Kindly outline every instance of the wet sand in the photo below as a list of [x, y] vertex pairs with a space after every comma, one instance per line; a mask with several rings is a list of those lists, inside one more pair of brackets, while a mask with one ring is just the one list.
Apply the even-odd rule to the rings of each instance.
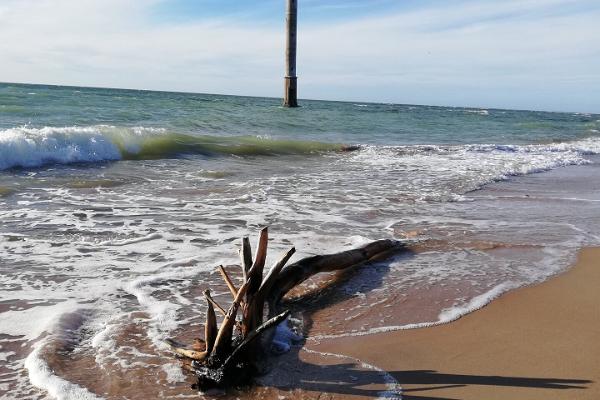
[[[600, 248], [588, 248], [581, 251], [575, 266], [566, 272], [543, 283], [508, 293], [482, 309], [451, 323], [435, 327], [321, 341], [317, 344], [309, 340], [305, 346], [310, 350], [340, 354], [358, 359], [387, 371], [403, 387], [403, 398], [408, 400], [493, 399], [600, 399]], [[347, 382], [343, 391], [317, 389], [328, 397], [335, 392], [345, 398], [358, 398], [373, 397], [357, 385]]]

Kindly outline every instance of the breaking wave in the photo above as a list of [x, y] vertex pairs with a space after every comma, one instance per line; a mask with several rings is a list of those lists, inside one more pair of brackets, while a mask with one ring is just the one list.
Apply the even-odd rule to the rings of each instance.
[[380, 171], [381, 176], [393, 171], [398, 172], [404, 179], [397, 184], [406, 186], [411, 183], [410, 178], [417, 178], [413, 186], [406, 188], [406, 193], [424, 193], [433, 200], [450, 200], [444, 190], [450, 188], [452, 195], [460, 195], [480, 188], [487, 184], [512, 177], [547, 171], [566, 166], [587, 164], [591, 162], [590, 156], [600, 155], [600, 138], [587, 138], [582, 140], [545, 144], [502, 145], [496, 144], [434, 145], [377, 146], [368, 145], [362, 146], [360, 151], [354, 153], [348, 160], [368, 166], [371, 172]]
[[157, 159], [174, 157], [185, 154], [253, 156], [259, 156], [293, 154], [304, 154], [344, 150], [349, 148], [338, 144], [309, 141], [275, 139], [253, 136], [222, 137], [202, 135], [190, 135], [169, 132], [163, 129], [140, 127], [127, 128], [101, 125], [84, 127], [48, 127], [38, 128], [22, 127], [0, 130], [0, 169], [20, 167], [37, 167], [49, 164], [61, 164], [125, 160]]
[[41, 128], [21, 127], [0, 130], [0, 169], [38, 167], [49, 164], [61, 164], [127, 160], [141, 160], [171, 158], [189, 154], [212, 156], [262, 156], [295, 155], [360, 150], [355, 153], [354, 160], [361, 159], [372, 167], [395, 168], [400, 163], [418, 161], [420, 165], [429, 165], [432, 159], [438, 159], [446, 164], [445, 168], [458, 161], [464, 168], [466, 160], [476, 161], [471, 167], [476, 169], [487, 163], [496, 163], [502, 159], [501, 175], [505, 176], [525, 174], [547, 170], [562, 166], [586, 163], [585, 156], [600, 154], [600, 138], [594, 137], [573, 141], [544, 144], [514, 145], [508, 144], [475, 144], [457, 145], [347, 146], [335, 143], [271, 138], [259, 136], [224, 136], [192, 135], [170, 132], [164, 129], [145, 127], [119, 127], [104, 125], [82, 127], [45, 127]]

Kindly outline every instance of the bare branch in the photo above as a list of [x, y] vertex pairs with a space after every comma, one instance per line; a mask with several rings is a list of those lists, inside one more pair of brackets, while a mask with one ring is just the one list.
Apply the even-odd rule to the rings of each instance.
[[[317, 273], [346, 269], [359, 265], [368, 261], [387, 257], [392, 254], [406, 250], [405, 244], [394, 240], [385, 239], [372, 242], [360, 248], [355, 249], [328, 255], [319, 255], [306, 258], [300, 260], [283, 268], [275, 280], [271, 292], [267, 294], [270, 307], [279, 302], [287, 292], [304, 281]], [[270, 314], [276, 311], [269, 309]]]
[[242, 247], [240, 255], [241, 259], [241, 264], [243, 273], [243, 277], [244, 283], [247, 279], [247, 274], [252, 266], [252, 254], [250, 242], [248, 237], [242, 237]]
[[259, 237], [255, 259], [251, 269], [253, 272], [251, 275], [250, 271], [247, 276], [248, 281], [250, 281], [250, 286], [248, 290], [248, 295], [253, 296], [259, 288], [262, 282], [263, 271], [266, 259], [268, 242], [268, 227], [264, 227], [260, 232]]
[[211, 301], [210, 290], [207, 289], [204, 293], [207, 300], [207, 310], [205, 328], [205, 334], [206, 352], [210, 355], [211, 351], [212, 352], [217, 335], [217, 327], [216, 316], [214, 311], [213, 304]]
[[210, 291], [208, 290], [207, 289], [204, 293], [205, 296], [209, 303], [213, 306], [217, 308], [221, 314], [221, 315], [225, 316], [226, 314], [226, 312], [224, 308], [218, 304], [210, 294]]
[[224, 353], [231, 345], [231, 341], [236, 315], [242, 299], [245, 295], [249, 286], [249, 281], [247, 281], [240, 287], [232, 304], [228, 310], [224, 318], [218, 331], [214, 347], [214, 353], [218, 356]]
[[293, 247], [285, 253], [280, 259], [271, 269], [258, 290], [259, 296], [263, 297], [269, 292], [279, 273], [289, 260], [296, 251], [294, 247]]
[[198, 361], [202, 361], [206, 359], [209, 355], [209, 351], [197, 351], [184, 348], [179, 346], [176, 342], [171, 339], [166, 339], [165, 341], [170, 347], [172, 351], [181, 356], [194, 360]]
[[237, 295], [238, 290], [237, 289], [222, 265], [218, 266], [219, 271], [231, 293], [234, 299]]

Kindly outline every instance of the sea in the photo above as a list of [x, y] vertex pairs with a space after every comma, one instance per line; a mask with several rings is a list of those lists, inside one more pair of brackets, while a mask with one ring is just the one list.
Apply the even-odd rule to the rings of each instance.
[[[185, 341], [201, 335], [205, 304], [201, 292], [210, 287], [216, 300], [226, 307], [232, 300], [215, 267], [223, 264], [237, 283], [240, 279], [238, 250], [243, 236], [250, 236], [254, 247], [259, 229], [269, 226], [269, 265], [293, 245], [298, 250], [290, 262], [306, 256], [344, 251], [381, 238], [405, 242], [409, 251], [341, 274], [326, 274], [306, 282], [291, 306], [295, 310], [288, 324], [297, 337], [289, 346], [301, 354], [303, 346], [318, 339], [424, 327], [454, 320], [481, 307], [507, 291], [546, 280], [570, 267], [582, 246], [600, 245], [600, 114], [505, 110], [501, 109], [301, 100], [299, 109], [283, 108], [280, 99], [203, 94], [0, 83], [0, 399], [77, 399], [198, 398], [200, 394], [189, 387], [193, 380], [163, 342], [167, 337]], [[233, 398], [248, 396], [281, 399], [304, 388], [301, 380], [285, 379], [285, 385], [272, 380], [258, 389], [237, 392]], [[390, 398], [400, 385], [375, 366], [361, 366], [377, 370], [386, 388], [380, 396]]]

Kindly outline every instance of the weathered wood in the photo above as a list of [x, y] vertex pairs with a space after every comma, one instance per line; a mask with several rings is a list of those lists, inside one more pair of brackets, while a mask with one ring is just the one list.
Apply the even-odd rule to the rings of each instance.
[[[207, 309], [205, 325], [205, 337], [204, 341], [197, 339], [194, 340], [194, 344], [192, 350], [188, 349], [171, 339], [164, 340], [175, 353], [187, 358], [198, 361], [205, 361], [209, 356], [211, 354], [217, 333], [217, 326], [216, 317], [212, 302], [210, 300], [210, 290], [207, 289], [204, 293], [205, 297], [207, 300]], [[204, 346], [204, 350], [200, 350], [202, 343]]]
[[248, 295], [253, 296], [259, 288], [262, 282], [263, 271], [266, 260], [268, 243], [268, 228], [266, 227], [261, 230], [259, 236], [256, 254], [252, 268], [256, 270], [253, 275], [248, 274], [248, 279], [250, 282], [250, 286], [248, 289]]
[[268, 274], [261, 285], [257, 293], [264, 299], [271, 289], [280, 272], [295, 252], [297, 250], [293, 247], [285, 253], [275, 265], [273, 265]]
[[206, 344], [205, 340], [198, 338], [194, 338], [193, 340], [192, 349], [196, 351], [205, 351], [206, 349]]
[[242, 237], [242, 247], [240, 255], [241, 257], [241, 264], [243, 275], [243, 281], [245, 282], [247, 279], [247, 273], [250, 269], [252, 265], [252, 254], [250, 242], [248, 237]]
[[268, 228], [264, 227], [260, 232], [254, 261], [251, 269], [247, 275], [247, 281], [249, 285], [242, 309], [242, 336], [245, 337], [253, 330], [262, 323], [262, 310], [264, 303], [254, 297], [261, 285], [262, 281], [264, 266], [266, 261], [268, 242]]
[[[268, 330], [287, 318], [289, 311], [279, 311], [281, 301], [288, 291], [317, 273], [347, 269], [383, 257], [403, 249], [404, 245], [392, 240], [382, 240], [370, 243], [360, 248], [329, 255], [322, 255], [305, 258], [289, 265], [287, 263], [295, 252], [295, 248], [288, 249], [273, 266], [263, 280], [263, 273], [267, 254], [268, 236], [268, 228], [263, 228], [260, 233], [255, 257], [253, 261], [248, 237], [243, 237], [240, 258], [244, 280], [238, 290], [223, 267], [217, 267], [235, 299], [226, 312], [212, 297], [208, 289], [204, 292], [207, 303], [207, 310], [204, 339], [195, 340], [193, 348], [189, 349], [173, 340], [166, 341], [175, 353], [191, 361], [191, 366], [198, 379], [198, 388], [221, 387], [239, 383], [249, 377], [256, 369], [255, 364], [263, 352], [260, 345], [272, 339], [273, 331]], [[215, 307], [225, 316], [217, 329]], [[263, 323], [264, 303], [268, 304], [270, 319]], [[241, 321], [235, 321], [239, 308], [243, 308]], [[234, 328], [237, 323], [240, 333], [234, 336]], [[263, 341], [256, 340], [263, 335]]]
[[[379, 240], [368, 244], [360, 248], [329, 255], [319, 255], [305, 258], [287, 266], [282, 269], [274, 283], [273, 287], [268, 296], [270, 307], [281, 300], [286, 293], [312, 276], [318, 273], [346, 269], [366, 262], [385, 253], [396, 252], [404, 248], [405, 245], [397, 241], [387, 240]], [[270, 309], [270, 314], [277, 311]]]
[[217, 267], [226, 284], [231, 293], [234, 299], [237, 295], [238, 290], [237, 289], [222, 265], [221, 265]]
[[208, 288], [204, 293], [207, 300], [207, 309], [205, 327], [205, 345], [207, 354], [210, 354], [212, 351], [216, 340], [218, 331], [216, 317], [215, 312], [213, 307], [213, 303], [215, 304], [210, 295], [210, 291]]
[[223, 368], [226, 369], [231, 362], [235, 360], [236, 356], [244, 352], [248, 346], [262, 334], [271, 328], [280, 323], [288, 317], [290, 312], [287, 310], [271, 318], [255, 329], [237, 346], [231, 354], [225, 361], [223, 364]]
[[249, 286], [249, 279], [240, 287], [234, 300], [223, 320], [220, 327], [215, 342], [214, 349], [215, 356], [218, 358], [223, 356], [231, 347], [231, 340], [233, 332], [233, 328], [235, 324], [235, 320], [240, 303], [247, 291]]
[[199, 351], [188, 349], [184, 347], [180, 347], [178, 343], [177, 343], [171, 339], [166, 339], [165, 341], [170, 347], [172, 351], [181, 356], [197, 361], [204, 361], [210, 354], [206, 351]]
[[208, 367], [202, 363], [192, 362], [194, 368], [194, 372], [198, 378], [198, 387], [227, 386], [233, 384], [246, 380], [249, 376], [247, 369], [251, 367], [246, 359], [248, 348], [263, 334], [280, 323], [288, 317], [290, 311], [285, 311], [280, 314], [268, 320], [256, 329], [251, 332], [231, 353], [218, 367], [214, 368]]
[[224, 316], [226, 315], [226, 312], [224, 308], [218, 304], [210, 294], [210, 291], [208, 290], [207, 289], [204, 293], [204, 294], [206, 298], [211, 304], [213, 306]]

